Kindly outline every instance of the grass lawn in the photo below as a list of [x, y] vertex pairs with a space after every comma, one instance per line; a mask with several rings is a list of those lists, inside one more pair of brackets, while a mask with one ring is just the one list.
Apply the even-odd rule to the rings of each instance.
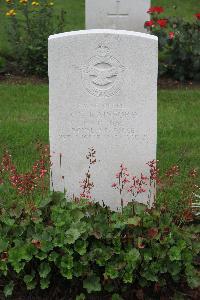
[[[85, 19], [85, 0], [55, 0], [56, 9], [58, 10], [62, 8], [66, 10], [67, 14], [65, 30], [68, 31], [75, 30], [84, 29]], [[194, 19], [194, 14], [200, 11], [200, 5], [199, 0], [152, 0], [152, 5], [163, 6], [166, 12], [165, 14], [166, 16], [171, 15], [180, 16], [190, 20]], [[5, 20], [7, 19], [3, 15], [3, 8], [5, 4], [5, 0], [0, 0], [0, 53], [9, 51], [8, 46], [6, 39], [5, 29], [7, 25], [6, 26]]]
[[[0, 151], [5, 147], [9, 149], [15, 161], [21, 170], [27, 170], [37, 156], [35, 149], [35, 145], [38, 140], [48, 144], [48, 85], [11, 85], [1, 84], [0, 87]], [[173, 164], [179, 164], [183, 169], [187, 170], [191, 167], [200, 167], [200, 124], [199, 120], [200, 110], [200, 90], [161, 90], [158, 94], [158, 157], [160, 160], [161, 167], [165, 168]]]

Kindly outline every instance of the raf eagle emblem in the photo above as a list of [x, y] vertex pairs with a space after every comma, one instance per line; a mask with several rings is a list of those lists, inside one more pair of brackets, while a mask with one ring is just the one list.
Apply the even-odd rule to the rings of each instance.
[[107, 46], [103, 45], [99, 45], [97, 49], [97, 55], [93, 57], [89, 60], [88, 64], [82, 67], [82, 77], [85, 87], [89, 93], [95, 96], [100, 97], [108, 97], [112, 96], [117, 93], [120, 89], [122, 81], [122, 73], [125, 69], [116, 58], [110, 55], [110, 50]]

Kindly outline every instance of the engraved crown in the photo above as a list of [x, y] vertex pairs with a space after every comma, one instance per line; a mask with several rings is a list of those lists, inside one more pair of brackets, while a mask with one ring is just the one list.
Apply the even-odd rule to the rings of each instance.
[[108, 55], [110, 51], [110, 49], [104, 44], [99, 44], [99, 46], [97, 48], [97, 53], [99, 56], [104, 57]]

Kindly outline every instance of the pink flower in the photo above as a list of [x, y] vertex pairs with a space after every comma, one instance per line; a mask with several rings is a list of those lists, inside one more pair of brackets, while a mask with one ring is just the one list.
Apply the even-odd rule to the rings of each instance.
[[136, 181], [137, 186], [138, 184], [139, 186], [140, 181], [138, 178]]
[[141, 180], [145, 180], [144, 181], [148, 179], [148, 177], [143, 175], [142, 173], [141, 175]]
[[122, 182], [125, 183], [129, 183], [130, 181], [126, 178], [124, 178]]
[[120, 173], [116, 173], [116, 178], [119, 178], [120, 177]]
[[137, 191], [137, 193], [142, 194], [140, 193], [145, 193], [147, 191], [145, 189], [141, 188], [140, 187]]
[[46, 169], [42, 169], [40, 172], [40, 177], [44, 177], [45, 175], [48, 171]]
[[146, 164], [150, 167], [155, 167], [157, 162], [159, 161], [157, 160], [153, 160], [151, 161], [150, 161]]
[[169, 39], [173, 40], [175, 36], [175, 33], [173, 32], [169, 32]]
[[81, 195], [80, 193], [80, 198], [85, 198], [85, 194], [83, 192]]
[[90, 194], [90, 192], [84, 192], [86, 193], [81, 193], [80, 196], [80, 198], [89, 199], [91, 199], [92, 198]]
[[127, 168], [122, 164], [120, 165], [121, 171], [127, 171]]
[[116, 182], [115, 184], [114, 182], [112, 185], [113, 188], [117, 186]]

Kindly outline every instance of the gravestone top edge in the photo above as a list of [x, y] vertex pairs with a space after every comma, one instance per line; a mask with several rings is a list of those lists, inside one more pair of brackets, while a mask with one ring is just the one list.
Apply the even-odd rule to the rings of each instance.
[[48, 39], [49, 41], [54, 39], [67, 37], [70, 36], [82, 35], [93, 34], [104, 34], [121, 35], [132, 36], [136, 37], [140, 37], [152, 40], [158, 41], [158, 37], [154, 35], [139, 32], [123, 30], [105, 29], [91, 29], [89, 30], [85, 30], [73, 31], [55, 34], [54, 35], [50, 35]]

